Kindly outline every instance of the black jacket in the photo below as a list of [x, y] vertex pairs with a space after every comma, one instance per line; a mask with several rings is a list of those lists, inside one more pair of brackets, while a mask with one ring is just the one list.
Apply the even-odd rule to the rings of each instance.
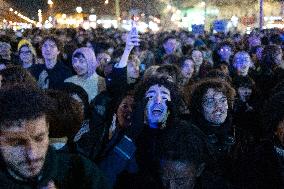
[[65, 153], [57, 152], [50, 147], [47, 154], [44, 166], [40, 174], [37, 178], [29, 180], [20, 180], [15, 178], [9, 174], [7, 170], [3, 161], [1, 161], [0, 170], [0, 189], [34, 189], [41, 188], [47, 186], [50, 181], [53, 181], [57, 189], [96, 189], [102, 189], [109, 188], [107, 182], [98, 169], [92, 162], [81, 156], [73, 155]]
[[34, 65], [29, 69], [30, 73], [34, 76], [37, 81], [38, 81], [40, 75], [43, 70], [46, 70], [48, 74], [47, 80], [48, 78], [49, 80], [49, 89], [62, 89], [64, 82], [64, 80], [72, 76], [72, 71], [66, 66], [62, 62], [58, 61], [54, 67], [53, 69], [47, 69], [45, 65], [44, 64], [40, 64]]

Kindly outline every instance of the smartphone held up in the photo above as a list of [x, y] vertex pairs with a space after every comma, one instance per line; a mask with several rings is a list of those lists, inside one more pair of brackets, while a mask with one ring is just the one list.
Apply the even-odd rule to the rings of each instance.
[[139, 20], [139, 17], [134, 15], [133, 14], [131, 21], [131, 29], [130, 34], [131, 32], [131, 36], [135, 36], [135, 38], [133, 38], [134, 46], [138, 46], [140, 45], [139, 42], [139, 36], [138, 27], [137, 29], [138, 24], [137, 24]]

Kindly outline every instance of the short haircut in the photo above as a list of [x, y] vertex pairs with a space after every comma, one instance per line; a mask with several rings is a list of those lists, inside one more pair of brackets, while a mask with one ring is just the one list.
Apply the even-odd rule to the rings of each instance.
[[1, 110], [0, 119], [0, 127], [2, 127], [6, 122], [10, 122], [22, 120], [33, 120], [37, 118], [42, 116], [46, 116], [48, 122], [50, 119], [50, 111], [52, 108], [53, 103], [51, 101], [47, 96], [38, 89], [29, 87], [22, 85], [16, 85], [14, 86], [0, 89], [0, 112]]
[[47, 40], [53, 41], [56, 45], [59, 51], [62, 52], [63, 52], [63, 46], [59, 39], [56, 37], [52, 35], [47, 35], [49, 36], [45, 36], [42, 41], [41, 45], [41, 49], [43, 45]]

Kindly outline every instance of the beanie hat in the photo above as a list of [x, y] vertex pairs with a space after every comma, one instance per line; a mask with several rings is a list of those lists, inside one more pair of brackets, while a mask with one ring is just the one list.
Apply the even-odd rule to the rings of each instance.
[[27, 40], [27, 39], [23, 39], [19, 41], [21, 42], [18, 43], [18, 45], [17, 49], [19, 53], [20, 51], [20, 49], [24, 46], [28, 46], [34, 56], [36, 56], [36, 52], [34, 48], [30, 42], [30, 41]]

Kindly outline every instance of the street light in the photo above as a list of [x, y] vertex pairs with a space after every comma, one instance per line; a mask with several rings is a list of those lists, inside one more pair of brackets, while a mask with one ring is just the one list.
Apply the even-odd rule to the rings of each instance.
[[48, 0], [47, 4], [48, 2], [48, 5], [52, 6], [53, 5], [53, 1], [52, 0]]
[[76, 7], [76, 12], [80, 14], [80, 12], [81, 14], [83, 10], [82, 7]]

